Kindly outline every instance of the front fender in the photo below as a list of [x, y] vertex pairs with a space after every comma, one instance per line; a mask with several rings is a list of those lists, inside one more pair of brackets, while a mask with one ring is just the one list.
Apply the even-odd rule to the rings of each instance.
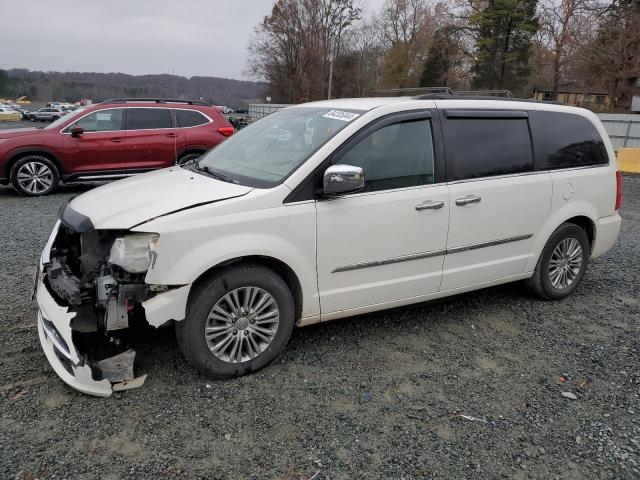
[[[160, 237], [156, 264], [147, 272], [146, 282], [150, 284], [177, 285], [191, 284], [203, 274], [216, 266], [235, 259], [251, 256], [263, 256], [277, 260], [287, 265], [297, 275], [302, 291], [302, 317], [313, 316], [320, 313], [318, 296], [315, 257], [315, 208], [313, 204], [290, 206], [207, 218], [194, 212], [185, 212], [185, 217], [199, 218], [196, 224], [190, 219], [165, 218], [155, 226], [153, 222], [140, 227], [141, 230], [158, 232]], [[171, 225], [171, 230], [162, 228], [162, 224]]]

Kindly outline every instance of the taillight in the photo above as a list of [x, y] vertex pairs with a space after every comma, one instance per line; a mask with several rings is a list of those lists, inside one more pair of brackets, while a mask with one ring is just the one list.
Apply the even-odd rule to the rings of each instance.
[[219, 127], [217, 130], [219, 133], [226, 137], [227, 137], [231, 136], [234, 132], [234, 128], [229, 126], [230, 127]]
[[619, 210], [621, 205], [622, 194], [622, 190], [621, 175], [620, 171], [616, 171], [616, 193], [615, 210]]

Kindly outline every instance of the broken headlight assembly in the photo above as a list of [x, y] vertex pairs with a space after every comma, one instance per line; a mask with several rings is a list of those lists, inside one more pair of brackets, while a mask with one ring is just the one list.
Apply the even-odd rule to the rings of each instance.
[[145, 273], [155, 262], [157, 254], [156, 249], [160, 235], [147, 233], [137, 233], [115, 238], [109, 254], [108, 262], [121, 268], [128, 273]]

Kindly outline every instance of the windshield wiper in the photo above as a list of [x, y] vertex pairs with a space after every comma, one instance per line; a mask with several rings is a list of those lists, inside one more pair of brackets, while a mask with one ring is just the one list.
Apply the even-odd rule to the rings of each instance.
[[200, 171], [203, 171], [213, 177], [219, 180], [229, 183], [237, 183], [229, 177], [212, 169], [206, 165], [202, 166], [200, 165], [199, 161], [195, 161], [195, 168]]

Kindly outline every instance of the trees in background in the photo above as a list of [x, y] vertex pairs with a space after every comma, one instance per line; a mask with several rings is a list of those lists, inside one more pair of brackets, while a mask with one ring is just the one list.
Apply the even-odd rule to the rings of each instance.
[[470, 0], [470, 7], [473, 12], [469, 17], [469, 30], [475, 33], [476, 45], [472, 70], [472, 86], [477, 89], [507, 89], [520, 93], [526, 85], [529, 75], [529, 60], [532, 38], [539, 28], [536, 12], [537, 0]]
[[569, 69], [581, 45], [580, 40], [584, 38], [589, 28], [591, 22], [592, 10], [594, 6], [592, 0], [542, 0], [540, 7], [540, 27], [541, 34], [539, 38], [548, 53], [548, 59], [552, 80], [552, 99], [557, 100], [561, 82], [568, 77]]
[[460, 73], [460, 69], [464, 64], [464, 54], [461, 50], [460, 30], [450, 25], [445, 25], [434, 31], [426, 59], [423, 65], [420, 79], [419, 86], [424, 87], [434, 87], [441, 86], [457, 88], [461, 87], [464, 82], [459, 78], [464, 76], [464, 72]]
[[361, 10], [353, 0], [277, 0], [271, 12], [256, 29], [249, 46], [251, 61], [249, 67], [254, 76], [265, 79], [271, 84], [272, 96], [288, 103], [295, 103], [327, 97], [329, 64], [341, 55], [343, 40], [349, 29], [361, 16]]
[[271, 12], [256, 29], [249, 47], [249, 70], [255, 77], [269, 81], [274, 100], [290, 103], [327, 98], [330, 66], [334, 65], [332, 84], [333, 96], [363, 96], [380, 89], [426, 86], [447, 86], [457, 89], [507, 89], [520, 96], [529, 96], [535, 84], [549, 86], [556, 98], [558, 91], [571, 87], [606, 88], [614, 98], [614, 106], [627, 105], [633, 92], [638, 90], [634, 83], [640, 72], [640, 0], [387, 0], [377, 12], [366, 11], [366, 0], [277, 0]]
[[634, 91], [638, 95], [640, 78], [640, 0], [615, 0], [610, 4], [605, 6], [597, 13], [600, 19], [594, 34], [584, 49], [580, 53], [585, 65], [587, 74], [598, 79], [603, 87], [607, 89], [613, 101], [613, 107], [628, 112]]
[[380, 83], [381, 88], [399, 88], [416, 86], [420, 77], [422, 66], [427, 54], [427, 48], [435, 25], [434, 16], [425, 0], [388, 0], [376, 18], [376, 24], [379, 30], [379, 40], [384, 52], [382, 63]]

